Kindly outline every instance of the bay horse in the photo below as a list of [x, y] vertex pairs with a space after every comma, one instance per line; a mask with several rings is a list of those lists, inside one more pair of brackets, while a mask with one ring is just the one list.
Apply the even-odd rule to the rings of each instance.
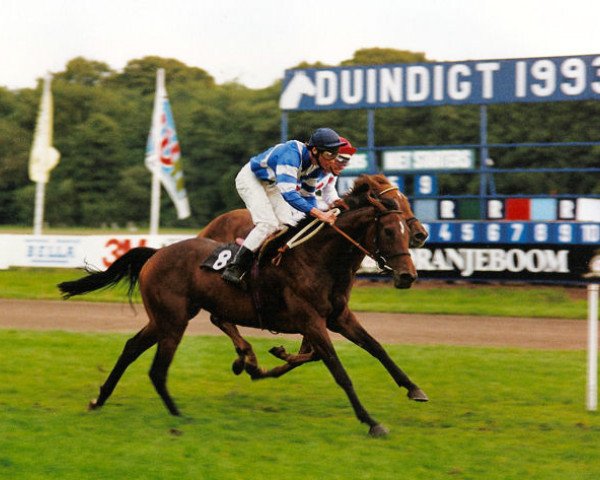
[[[421, 248], [428, 237], [428, 232], [415, 216], [408, 199], [398, 188], [393, 185], [385, 175], [381, 174], [367, 175], [362, 173], [354, 182], [356, 188], [366, 183], [372, 186], [374, 191], [384, 198], [392, 198], [398, 202], [398, 208], [404, 212], [406, 222], [410, 230], [410, 248]], [[244, 239], [254, 227], [250, 213], [247, 209], [235, 209], [217, 217], [207, 224], [198, 236], [222, 242], [234, 242], [238, 239]]]
[[[206, 238], [187, 239], [157, 250], [145, 247], [134, 248], [115, 261], [106, 271], [91, 272], [81, 279], [57, 285], [65, 298], [116, 285], [123, 280], [129, 282], [129, 297], [138, 283], [149, 321], [138, 333], [127, 341], [119, 358], [100, 390], [99, 396], [90, 402], [90, 409], [97, 409], [105, 404], [128, 366], [154, 344], [159, 344], [148, 376], [171, 415], [181, 415], [167, 388], [167, 372], [189, 321], [203, 308], [228, 324], [267, 329], [276, 332], [301, 334], [329, 370], [336, 382], [345, 392], [358, 419], [369, 426], [369, 433], [374, 436], [386, 435], [387, 430], [368, 413], [356, 395], [351, 381], [339, 359], [327, 330], [338, 332], [373, 355], [381, 362], [398, 385], [407, 389], [408, 398], [417, 401], [428, 401], [427, 396], [393, 361], [378, 342], [362, 327], [348, 306], [349, 295], [356, 270], [364, 258], [364, 253], [332, 227], [325, 226], [307, 241], [285, 252], [278, 266], [270, 261], [280, 243], [274, 242], [268, 245], [253, 268], [254, 273], [248, 291], [243, 291], [221, 279], [220, 272], [200, 267], [220, 243]], [[375, 252], [393, 272], [394, 284], [396, 288], [409, 288], [416, 277], [416, 271], [409, 254], [409, 231], [403, 215], [394, 201], [380, 197], [367, 185], [351, 190], [343, 199], [348, 208], [339, 215], [335, 226], [360, 244], [366, 251]], [[307, 223], [308, 219], [281, 237], [280, 242], [285, 242]]]
[[[304, 337], [299, 352], [295, 355], [287, 353], [282, 346], [273, 348], [268, 351], [278, 358], [284, 360], [285, 364], [266, 371], [259, 368], [257, 359], [250, 343], [243, 338], [235, 325], [211, 315], [211, 322], [219, 328], [230, 337], [238, 354], [238, 358], [233, 362], [232, 369], [236, 376], [245, 370], [253, 380], [268, 378], [277, 378], [305, 363], [318, 360], [318, 357]], [[397, 208], [403, 212], [405, 220], [410, 230], [410, 247], [415, 248], [421, 247], [428, 237], [427, 231], [413, 213], [407, 197], [382, 174], [376, 174], [372, 175], [362, 174], [354, 181], [354, 188], [361, 188], [366, 184], [381, 197], [393, 199], [397, 202]], [[250, 212], [246, 209], [237, 209], [215, 217], [197, 236], [227, 243], [240, 242], [250, 233], [254, 226]]]

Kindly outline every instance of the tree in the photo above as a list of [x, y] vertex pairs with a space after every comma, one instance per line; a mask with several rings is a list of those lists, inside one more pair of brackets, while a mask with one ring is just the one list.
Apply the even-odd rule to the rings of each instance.
[[[64, 71], [55, 73], [53, 84], [55, 111], [54, 144], [61, 153], [61, 161], [52, 174], [46, 190], [46, 220], [52, 224], [99, 226], [103, 223], [148, 223], [151, 173], [144, 166], [145, 147], [150, 128], [157, 68], [166, 68], [167, 86], [182, 151], [183, 170], [193, 218], [183, 221], [177, 220], [174, 206], [166, 194], [162, 195], [161, 226], [202, 226], [219, 213], [243, 205], [234, 187], [234, 179], [242, 165], [253, 156], [280, 141], [280, 115], [278, 104], [281, 80], [264, 89], [251, 89], [232, 81], [218, 86], [208, 72], [173, 59], [150, 56], [131, 60], [121, 72], [112, 71], [105, 63], [78, 57], [68, 62]], [[41, 80], [37, 88], [12, 91], [0, 87], [0, 223], [31, 224], [35, 186], [28, 178], [27, 165], [42, 87]], [[488, 110], [488, 139], [490, 143], [505, 143], [598, 140], [597, 119], [600, 115], [600, 101], [537, 104], [489, 105]], [[375, 146], [474, 144], [479, 143], [479, 106], [444, 107], [381, 109], [375, 111]], [[528, 166], [591, 167], [599, 164], [600, 148], [579, 147], [559, 148], [490, 148], [490, 155], [500, 168]], [[361, 148], [367, 144], [367, 112], [363, 110], [315, 112], [290, 112], [288, 137], [304, 141], [316, 127], [330, 126]], [[502, 193], [600, 193], [600, 184], [593, 175], [567, 174], [506, 174], [495, 177], [497, 190]], [[383, 64], [429, 62], [424, 53], [384, 48], [366, 48], [357, 51], [339, 65]], [[445, 193], [478, 193], [478, 175], [440, 175], [440, 190]], [[320, 68], [326, 64], [301, 62], [297, 68]]]
[[115, 73], [106, 63], [96, 61], [88, 60], [82, 57], [77, 57], [67, 63], [65, 71], [60, 73], [55, 76], [56, 79], [63, 80], [68, 83], [73, 83], [88, 86], [93, 86], [98, 85]]
[[341, 62], [341, 66], [360, 65], [374, 65], [404, 63], [412, 63], [429, 62], [423, 52], [414, 52], [406, 50], [400, 50], [389, 48], [366, 48], [355, 51], [352, 58]]
[[143, 95], [149, 95], [154, 93], [156, 82], [156, 70], [163, 67], [167, 73], [167, 79], [170, 85], [179, 83], [184, 84], [200, 84], [207, 89], [215, 86], [214, 78], [205, 71], [196, 67], [189, 67], [180, 61], [173, 59], [169, 59], [153, 56], [148, 56], [140, 59], [131, 60], [124, 68], [123, 73], [114, 78], [114, 83], [119, 86], [134, 89]]

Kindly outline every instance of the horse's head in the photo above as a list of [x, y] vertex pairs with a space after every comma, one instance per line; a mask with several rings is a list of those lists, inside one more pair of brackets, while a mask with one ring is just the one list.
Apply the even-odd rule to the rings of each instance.
[[[366, 247], [383, 268], [388, 268], [393, 271], [394, 284], [396, 288], [409, 288], [418, 276], [409, 251], [410, 241], [410, 231], [406, 221], [404, 212], [398, 208], [398, 202], [393, 199], [381, 197], [367, 183], [356, 186], [344, 199], [351, 210], [359, 208], [365, 211], [365, 218], [369, 220], [369, 224], [365, 238]], [[362, 206], [368, 206], [373, 207], [365, 210]]]
[[410, 231], [410, 247], [415, 248], [419, 248], [423, 246], [429, 235], [427, 231], [414, 214], [410, 205], [408, 198], [394, 185], [390, 181], [385, 175], [381, 174], [369, 175], [363, 174], [358, 177], [355, 182], [355, 187], [364, 184], [370, 185], [373, 190], [378, 193], [381, 197], [394, 199], [397, 203], [399, 209], [403, 211], [406, 222]]

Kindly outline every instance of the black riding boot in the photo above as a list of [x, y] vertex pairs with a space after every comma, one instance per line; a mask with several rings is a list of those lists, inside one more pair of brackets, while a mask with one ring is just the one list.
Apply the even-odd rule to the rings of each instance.
[[241, 246], [231, 263], [226, 267], [222, 275], [222, 278], [227, 281], [237, 285], [242, 284], [244, 276], [252, 265], [254, 254], [251, 250], [243, 246]]

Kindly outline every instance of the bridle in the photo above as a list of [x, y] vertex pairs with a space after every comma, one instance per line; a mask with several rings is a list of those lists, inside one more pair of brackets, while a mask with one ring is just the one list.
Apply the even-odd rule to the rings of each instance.
[[[378, 193], [379, 196], [383, 196], [382, 195], [391, 191], [397, 190], [398, 191], [398, 195], [404, 195], [399, 191], [399, 187], [395, 186], [391, 186], [387, 188]], [[405, 219], [406, 224], [410, 227], [410, 225], [416, 221], [417, 221], [417, 218], [413, 216], [407, 219]]]
[[[382, 217], [391, 214], [399, 214], [402, 220], [406, 221], [403, 217], [403, 211], [397, 209], [392, 210], [378, 210], [375, 215], [374, 220], [376, 225], [375, 244], [375, 251], [371, 252], [355, 240], [334, 224], [330, 225], [334, 230], [362, 252], [377, 262], [380, 269], [385, 270], [391, 270], [393, 269], [386, 264], [391, 259], [400, 256], [410, 256], [410, 251], [401, 250], [385, 256], [380, 252], [380, 239], [381, 225], [380, 221]], [[373, 205], [378, 208], [377, 204], [370, 200]]]

